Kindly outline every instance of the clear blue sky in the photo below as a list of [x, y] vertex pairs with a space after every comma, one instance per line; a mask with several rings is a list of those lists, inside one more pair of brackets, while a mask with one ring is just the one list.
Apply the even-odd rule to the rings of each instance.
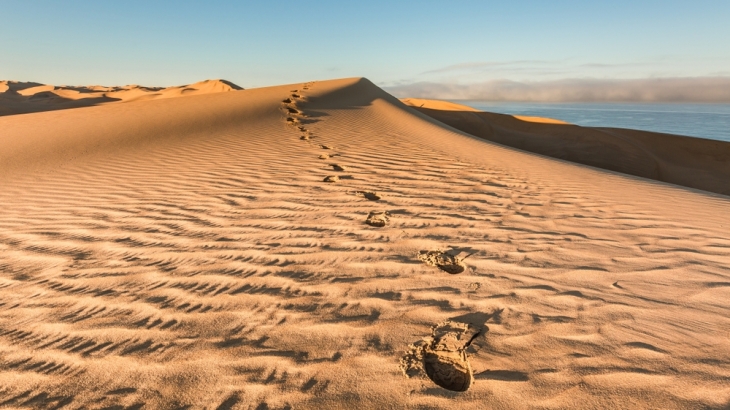
[[730, 0], [600, 1], [341, 1], [98, 1], [0, 0], [3, 17], [0, 29], [0, 78], [56, 84], [118, 84], [177, 85], [209, 78], [225, 78], [246, 88], [337, 77], [364, 76], [383, 86], [423, 81], [468, 83], [493, 80], [540, 81], [567, 78], [629, 78], [707, 76], [730, 76]]

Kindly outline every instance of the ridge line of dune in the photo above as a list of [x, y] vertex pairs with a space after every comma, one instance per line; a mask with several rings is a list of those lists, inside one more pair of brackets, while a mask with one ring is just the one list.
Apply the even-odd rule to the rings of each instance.
[[148, 87], [136, 85], [116, 86], [109, 87], [103, 86], [56, 86], [30, 82], [0, 81], [0, 116], [24, 114], [54, 110], [77, 108], [116, 103], [124, 103], [136, 101], [162, 99], [242, 90], [242, 88], [226, 80], [218, 79], [216, 80], [206, 80], [187, 85], [166, 87]]

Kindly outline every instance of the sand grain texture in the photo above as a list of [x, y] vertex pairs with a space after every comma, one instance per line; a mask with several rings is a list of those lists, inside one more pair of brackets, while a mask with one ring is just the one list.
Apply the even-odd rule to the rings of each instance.
[[[1, 117], [0, 144], [0, 408], [219, 408], [223, 409], [346, 408], [648, 408], [681, 409], [724, 408], [730, 404], [730, 325], [730, 200], [726, 197], [700, 193], [662, 183], [571, 164], [512, 149], [464, 134], [415, 112], [364, 79], [349, 79]], [[444, 251], [463, 262], [464, 271], [453, 275], [418, 259], [423, 251]], [[402, 368], [413, 346], [423, 346], [421, 367]], [[384, 225], [364, 223], [370, 215], [388, 215]], [[331, 156], [346, 172], [333, 171]], [[316, 136], [315, 142], [299, 139], [305, 133]], [[337, 173], [338, 183], [322, 182]]]

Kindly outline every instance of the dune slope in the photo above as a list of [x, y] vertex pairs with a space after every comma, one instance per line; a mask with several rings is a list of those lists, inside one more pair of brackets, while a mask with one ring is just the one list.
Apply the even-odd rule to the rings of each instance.
[[522, 152], [464, 134], [413, 111], [363, 78], [338, 80], [0, 118], [0, 205], [0, 405], [18, 408], [474, 408], [650, 408], [679, 409], [722, 408], [730, 404], [730, 236], [730, 200], [635, 177], [611, 173]]
[[730, 143], [721, 141], [627, 129], [583, 127], [552, 119], [506, 115], [479, 111], [467, 106], [435, 100], [404, 99], [403, 102], [424, 114], [454, 128], [490, 141], [551, 157], [614, 171], [726, 195], [730, 195]]

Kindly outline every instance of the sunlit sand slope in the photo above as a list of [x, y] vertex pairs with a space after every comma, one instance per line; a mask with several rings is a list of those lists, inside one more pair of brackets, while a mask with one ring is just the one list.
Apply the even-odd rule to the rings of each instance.
[[722, 408], [730, 403], [730, 203], [729, 199], [567, 163], [507, 148], [463, 134], [417, 113], [363, 79], [346, 79], [216, 94], [102, 106], [0, 118], [0, 270], [0, 404], [16, 408], [172, 408], [247, 409], [319, 408], [648, 408], [679, 409]]
[[628, 129], [583, 127], [548, 118], [506, 115], [479, 111], [467, 106], [438, 100], [402, 99], [404, 103], [426, 115], [464, 132], [501, 144], [552, 157], [614, 171], [726, 195], [730, 195], [730, 142], [712, 140]]

